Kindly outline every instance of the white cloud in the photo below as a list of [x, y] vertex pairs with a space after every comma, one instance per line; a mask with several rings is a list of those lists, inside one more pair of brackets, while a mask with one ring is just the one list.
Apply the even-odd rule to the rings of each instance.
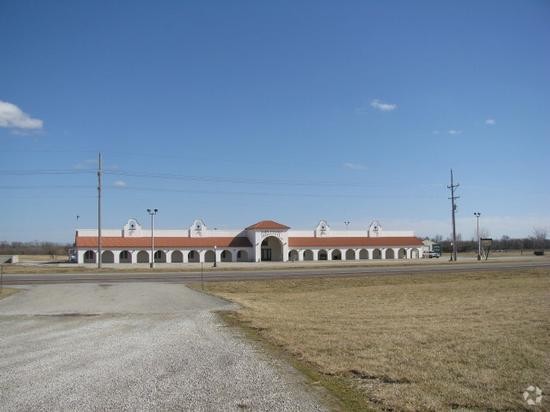
[[126, 182], [122, 180], [117, 180], [113, 182], [113, 186], [118, 188], [122, 188], [127, 186]]
[[8, 128], [18, 130], [40, 130], [43, 126], [43, 120], [37, 119], [31, 117], [14, 104], [0, 100], [0, 127]]
[[353, 170], [366, 170], [366, 166], [362, 164], [356, 163], [347, 162], [343, 164], [344, 167]]
[[378, 110], [386, 112], [395, 110], [398, 106], [395, 104], [385, 103], [377, 99], [375, 99], [371, 101], [370, 106]]
[[462, 134], [462, 130], [450, 129], [449, 131], [448, 129], [448, 134], [453, 135], [458, 135]]
[[487, 125], [491, 125], [491, 126], [496, 124], [496, 120], [492, 118], [489, 118], [485, 120], [485, 124]]
[[434, 130], [433, 129], [432, 134], [437, 135], [440, 133], [439, 130]]

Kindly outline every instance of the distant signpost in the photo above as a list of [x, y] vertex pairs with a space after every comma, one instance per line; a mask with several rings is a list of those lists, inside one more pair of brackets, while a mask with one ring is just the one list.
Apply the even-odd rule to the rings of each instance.
[[491, 238], [481, 238], [480, 240], [481, 242], [482, 254], [485, 258], [485, 260], [487, 260], [490, 252], [493, 241], [493, 239]]

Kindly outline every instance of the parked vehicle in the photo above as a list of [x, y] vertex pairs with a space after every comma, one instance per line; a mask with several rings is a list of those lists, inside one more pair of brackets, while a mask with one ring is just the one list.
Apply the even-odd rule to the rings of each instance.
[[424, 258], [438, 258], [440, 257], [440, 253], [435, 251], [425, 251], [423, 255]]

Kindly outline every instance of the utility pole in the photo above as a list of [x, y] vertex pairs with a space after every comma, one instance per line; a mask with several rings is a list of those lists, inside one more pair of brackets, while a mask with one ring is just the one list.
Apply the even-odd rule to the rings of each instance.
[[102, 180], [102, 163], [101, 152], [98, 155], [98, 169], [97, 173], [98, 179], [98, 242], [97, 261], [98, 269], [102, 268], [101, 267], [101, 255], [102, 251], [101, 244], [101, 202]]
[[481, 259], [481, 248], [480, 237], [479, 224], [480, 212], [474, 212], [474, 216], [476, 217], [477, 223], [477, 235], [478, 249], [477, 260], [480, 261]]
[[455, 217], [456, 207], [455, 200], [459, 198], [458, 196], [455, 196], [455, 190], [460, 184], [454, 184], [453, 176], [453, 172], [451, 168], [451, 183], [448, 187], [451, 191], [451, 197], [450, 197], [452, 208], [452, 223], [453, 247], [452, 252], [451, 261], [457, 261], [457, 252], [456, 231]]

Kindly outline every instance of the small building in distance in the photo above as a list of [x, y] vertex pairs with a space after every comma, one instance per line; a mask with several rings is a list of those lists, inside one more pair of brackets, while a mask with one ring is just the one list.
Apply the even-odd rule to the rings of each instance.
[[[326, 221], [322, 220], [311, 230], [296, 230], [271, 220], [263, 220], [243, 229], [233, 230], [209, 229], [201, 219], [196, 219], [188, 229], [163, 230], [154, 229], [154, 259], [156, 263], [233, 262], [347, 260], [390, 259], [418, 259], [422, 257], [423, 242], [410, 231], [385, 231], [377, 220], [373, 221], [365, 230], [332, 230]], [[136, 219], [129, 219], [122, 229], [103, 229], [101, 241], [102, 253], [102, 263], [149, 263], [151, 259], [151, 231], [142, 227]], [[78, 263], [97, 263], [98, 238], [96, 229], [77, 229], [75, 240]]]

